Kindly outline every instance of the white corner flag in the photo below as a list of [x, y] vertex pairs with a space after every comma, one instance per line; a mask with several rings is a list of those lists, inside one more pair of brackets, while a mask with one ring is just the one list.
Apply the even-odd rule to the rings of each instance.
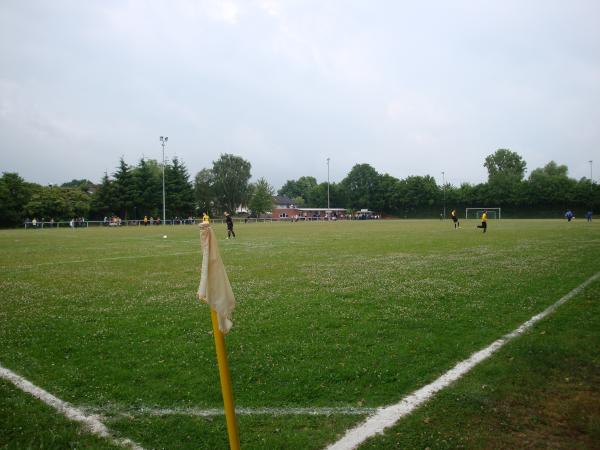
[[202, 260], [200, 284], [197, 295], [199, 299], [205, 301], [217, 314], [219, 330], [225, 334], [230, 330], [233, 324], [231, 320], [231, 314], [235, 306], [235, 300], [233, 292], [219, 252], [218, 243], [213, 230], [212, 230], [208, 222], [200, 224], [201, 232], [201, 238]]
[[203, 256], [202, 261], [200, 284], [197, 295], [199, 299], [205, 301], [211, 307], [211, 318], [222, 392], [230, 450], [240, 450], [239, 429], [236, 418], [232, 387], [224, 336], [232, 328], [231, 314], [235, 306], [235, 300], [219, 251], [216, 237], [208, 222], [203, 222], [200, 226], [201, 247]]

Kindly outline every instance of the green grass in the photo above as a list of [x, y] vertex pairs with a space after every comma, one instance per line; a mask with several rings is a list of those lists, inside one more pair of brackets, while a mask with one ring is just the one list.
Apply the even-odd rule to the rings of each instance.
[[[225, 226], [214, 225], [221, 238], [221, 251], [237, 301], [233, 330], [226, 338], [237, 407], [290, 407], [379, 406], [394, 403], [411, 391], [431, 381], [463, 359], [513, 329], [600, 270], [600, 225], [581, 222], [492, 220], [487, 234], [475, 229], [475, 221], [464, 222], [460, 231], [441, 221], [402, 221], [236, 225], [237, 240], [224, 240]], [[222, 406], [208, 308], [194, 299], [199, 279], [200, 254], [197, 226], [147, 228], [0, 231], [0, 363], [64, 400], [79, 406], [131, 411], [144, 407], [175, 408], [214, 408]], [[114, 413], [107, 418], [109, 428], [150, 448], [227, 448], [223, 419]], [[243, 448], [321, 448], [361, 418], [356, 416], [240, 416], [240, 429]], [[587, 354], [598, 358], [597, 350], [587, 346]], [[0, 435], [4, 433], [4, 421], [0, 417]], [[427, 447], [412, 437], [415, 447]]]
[[551, 316], [538, 324], [523, 337], [511, 342], [493, 357], [480, 365], [453, 386], [440, 393], [425, 406], [387, 431], [384, 436], [376, 437], [360, 448], [369, 449], [443, 448], [447, 449], [464, 448], [506, 449], [510, 448], [585, 449], [599, 448], [600, 439], [600, 284], [597, 280], [581, 294], [562, 306]]
[[121, 448], [110, 444], [105, 440], [90, 434], [78, 424], [69, 420], [48, 406], [42, 404], [28, 394], [18, 391], [12, 384], [0, 379], [0, 449], [82, 449], [113, 450]]

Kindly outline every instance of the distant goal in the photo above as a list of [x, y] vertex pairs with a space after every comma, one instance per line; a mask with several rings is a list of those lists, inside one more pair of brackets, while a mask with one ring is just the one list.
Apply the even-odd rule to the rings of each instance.
[[487, 217], [490, 219], [501, 219], [501, 208], [497, 207], [498, 208], [466, 208], [466, 219], [480, 219], [484, 211], [487, 211]]

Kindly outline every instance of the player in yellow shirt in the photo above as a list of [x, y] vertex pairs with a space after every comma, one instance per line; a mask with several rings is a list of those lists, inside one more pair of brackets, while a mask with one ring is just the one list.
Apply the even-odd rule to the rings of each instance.
[[207, 213], [205, 213], [207, 212], [203, 213], [203, 217], [202, 219], [203, 223], [209, 223], [209, 217]]
[[454, 227], [455, 229], [460, 227], [460, 222], [459, 222], [456, 214], [456, 210], [454, 208], [451, 212], [451, 217], [454, 224]]
[[482, 224], [479, 226], [476, 227], [478, 228], [482, 228], [484, 233], [486, 232], [487, 228], [487, 210], [484, 210], [484, 211], [481, 217]]

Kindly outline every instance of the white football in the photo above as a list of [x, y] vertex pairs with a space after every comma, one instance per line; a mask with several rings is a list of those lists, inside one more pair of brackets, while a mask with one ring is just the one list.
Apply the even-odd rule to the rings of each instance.
[[167, 235], [163, 235], [163, 239], [166, 239], [167, 237]]

